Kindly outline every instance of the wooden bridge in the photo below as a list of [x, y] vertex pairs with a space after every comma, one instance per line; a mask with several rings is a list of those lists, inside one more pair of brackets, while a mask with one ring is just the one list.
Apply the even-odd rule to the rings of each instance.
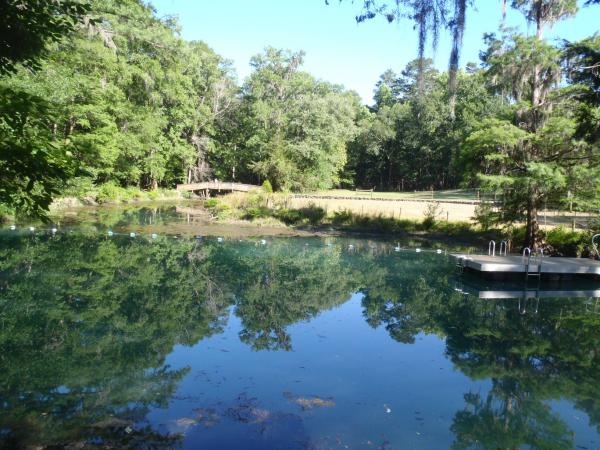
[[194, 183], [184, 184], [178, 184], [176, 188], [178, 191], [182, 191], [203, 192], [205, 196], [209, 196], [210, 191], [231, 191], [248, 192], [255, 189], [260, 189], [260, 186], [254, 185], [231, 182], [211, 181]]

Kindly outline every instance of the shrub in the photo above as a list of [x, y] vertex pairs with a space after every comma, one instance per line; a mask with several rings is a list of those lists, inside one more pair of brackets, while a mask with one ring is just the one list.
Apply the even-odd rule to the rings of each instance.
[[246, 208], [251, 207], [259, 208], [265, 206], [267, 202], [267, 197], [263, 191], [257, 190], [253, 190], [248, 193], [244, 198], [244, 205]]
[[80, 199], [84, 198], [94, 191], [94, 185], [92, 179], [87, 177], [77, 177], [69, 179], [66, 183], [61, 195], [68, 197], [75, 197]]
[[127, 187], [126, 189], [125, 187], [123, 194], [123, 198], [128, 201], [129, 200], [139, 200], [143, 198], [144, 194], [139, 188], [135, 187]]
[[352, 223], [353, 221], [354, 215], [351, 211], [345, 210], [341, 211], [335, 211], [332, 219], [332, 223], [335, 225], [348, 225]]
[[120, 186], [113, 182], [107, 182], [99, 187], [97, 196], [96, 200], [100, 203], [117, 202], [126, 197], [126, 190]]
[[321, 222], [326, 216], [326, 212], [323, 208], [312, 205], [307, 206], [309, 207], [301, 208], [299, 211], [304, 218], [308, 220], [310, 224], [315, 225]]
[[486, 231], [498, 224], [499, 220], [499, 213], [494, 211], [492, 203], [487, 202], [483, 202], [476, 206], [475, 211], [475, 215], [471, 218], [478, 223], [483, 231]]
[[216, 208], [218, 204], [218, 200], [214, 198], [209, 198], [204, 201], [204, 207], [207, 208]]
[[148, 199], [153, 200], [157, 200], [160, 196], [160, 194], [158, 190], [152, 190], [148, 192], [147, 191], [147, 195]]
[[590, 242], [591, 242], [587, 233], [573, 231], [561, 226], [549, 230], [546, 234], [546, 241], [558, 255], [577, 256], [581, 256]]
[[298, 210], [285, 208], [280, 210], [275, 213], [275, 217], [288, 225], [300, 223], [303, 219], [302, 213]]
[[437, 218], [441, 213], [440, 206], [438, 202], [431, 202], [433, 203], [428, 203], [425, 209], [424, 214], [424, 218], [422, 222], [423, 228], [427, 230], [431, 229], [435, 225]]
[[3, 223], [13, 219], [15, 215], [15, 211], [11, 208], [3, 204], [0, 204], [0, 223]]
[[244, 214], [244, 219], [248, 220], [252, 220], [260, 218], [268, 217], [270, 215], [270, 211], [266, 208], [259, 208], [253, 207], [247, 209]]
[[269, 193], [273, 193], [273, 189], [271, 184], [269, 180], [265, 180], [262, 185], [264, 192]]

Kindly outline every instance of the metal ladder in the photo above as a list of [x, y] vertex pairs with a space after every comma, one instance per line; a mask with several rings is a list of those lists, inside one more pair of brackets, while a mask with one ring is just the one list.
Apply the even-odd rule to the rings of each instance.
[[532, 271], [530, 270], [532, 259], [532, 251], [528, 246], [523, 249], [522, 259], [522, 263], [526, 266], [525, 275], [527, 280], [531, 277], [538, 277], [538, 279], [541, 279], [541, 274], [543, 254], [543, 250], [535, 251], [533, 254], [533, 259], [534, 265], [537, 261], [537, 271]]

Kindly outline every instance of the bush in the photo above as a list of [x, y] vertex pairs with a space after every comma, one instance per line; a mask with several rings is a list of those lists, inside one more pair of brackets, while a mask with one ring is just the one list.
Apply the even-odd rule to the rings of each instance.
[[140, 188], [134, 187], [128, 187], [124, 189], [123, 198], [128, 201], [131, 200], [141, 200], [144, 196], [144, 192], [139, 189]]
[[152, 190], [148, 192], [147, 191], [147, 195], [148, 199], [153, 200], [157, 200], [160, 196], [160, 194], [158, 190]]
[[303, 220], [303, 216], [299, 210], [285, 208], [280, 210], [275, 213], [275, 217], [280, 220], [286, 224], [290, 225], [299, 223]]
[[495, 212], [492, 203], [487, 202], [483, 202], [476, 206], [475, 211], [475, 215], [471, 218], [478, 223], [483, 231], [487, 231], [488, 230], [499, 223], [499, 216], [498, 212]]
[[257, 190], [250, 191], [244, 199], [245, 204], [241, 206], [247, 208], [251, 207], [258, 208], [264, 207], [267, 203], [267, 197], [264, 192]]
[[315, 225], [321, 222], [326, 216], [326, 212], [323, 208], [312, 205], [307, 206], [309, 207], [301, 208], [299, 211], [304, 218], [308, 220], [310, 224]]
[[435, 224], [437, 220], [437, 217], [441, 214], [439, 202], [431, 202], [433, 203], [428, 203], [425, 209], [424, 214], [424, 218], [422, 222], [423, 228], [427, 230], [431, 229]]
[[270, 216], [270, 212], [271, 211], [266, 208], [259, 208], [253, 207], [246, 210], [243, 218], [247, 220], [252, 220], [256, 219], [263, 218]]
[[0, 204], [0, 223], [3, 223], [14, 219], [15, 213], [15, 211], [11, 208], [3, 204]]
[[264, 192], [269, 193], [273, 193], [273, 189], [271, 184], [269, 180], [265, 180], [262, 185]]
[[591, 242], [587, 233], [572, 231], [561, 226], [552, 229], [546, 233], [546, 241], [552, 248], [556, 254], [563, 256], [582, 256], [588, 246]]
[[209, 198], [204, 201], [204, 207], [207, 208], [216, 208], [218, 204], [218, 200], [214, 198]]
[[120, 186], [113, 182], [107, 182], [99, 187], [97, 196], [96, 200], [100, 203], [117, 202], [126, 197], [126, 190]]
[[92, 179], [87, 177], [76, 177], [70, 179], [66, 182], [65, 186], [61, 193], [62, 196], [69, 197], [74, 197], [82, 199], [89, 195], [94, 191], [94, 185]]
[[351, 211], [345, 210], [341, 211], [335, 211], [332, 219], [332, 223], [335, 225], [348, 225], [352, 223], [353, 221], [354, 215]]

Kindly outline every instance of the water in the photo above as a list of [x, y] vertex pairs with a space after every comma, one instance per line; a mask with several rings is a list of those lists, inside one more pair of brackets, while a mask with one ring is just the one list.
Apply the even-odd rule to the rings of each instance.
[[391, 242], [351, 238], [236, 238], [152, 235], [188, 219], [168, 209], [156, 213], [144, 209], [107, 220], [88, 217], [56, 233], [5, 229], [0, 232], [0, 448], [32, 448], [407, 449], [534, 448], [539, 449], [600, 448], [600, 302], [591, 295], [597, 285], [577, 286], [587, 297], [561, 297], [562, 286], [552, 286], [557, 297], [497, 299], [479, 299], [480, 292], [515, 290], [515, 286], [487, 285], [475, 279], [458, 278], [447, 255], [424, 251], [417, 254], [411, 241], [400, 242], [407, 249], [396, 253]]

